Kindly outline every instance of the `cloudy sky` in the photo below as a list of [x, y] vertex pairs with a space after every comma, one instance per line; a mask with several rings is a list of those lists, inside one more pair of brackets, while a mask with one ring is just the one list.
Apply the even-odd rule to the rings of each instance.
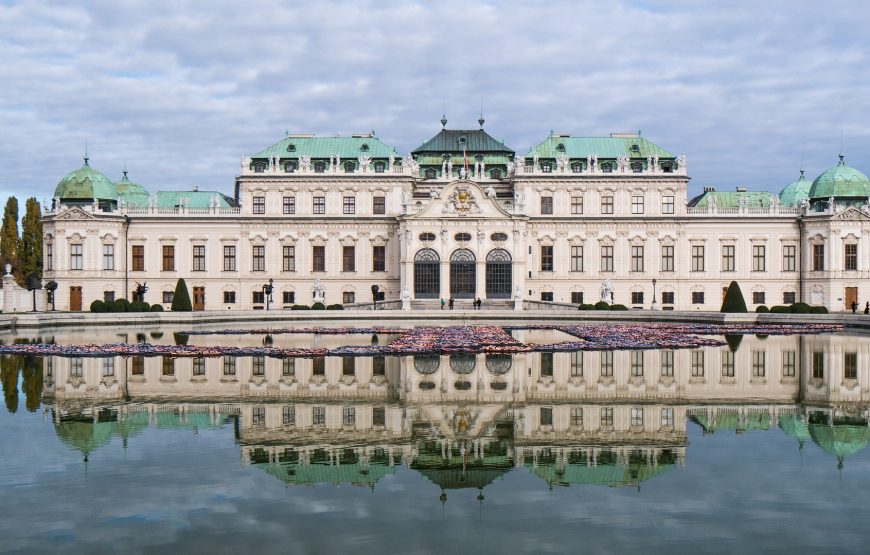
[[848, 163], [870, 172], [870, 42], [866, 38], [866, 5], [862, 2], [702, 2], [633, 1], [403, 2], [356, 0], [352, 2], [170, 2], [110, 0], [80, 3], [0, 0], [0, 199], [11, 194], [49, 199], [59, 178], [79, 166], [87, 139], [92, 165], [117, 180], [126, 161], [131, 178], [152, 190], [188, 188], [193, 185], [230, 193], [241, 158], [279, 140], [285, 132], [347, 133], [374, 130], [380, 138], [403, 153], [437, 132], [445, 99], [450, 128], [475, 127], [482, 97], [488, 131], [516, 150], [527, 150], [553, 130], [587, 136], [642, 129], [643, 136], [672, 151], [687, 153], [693, 193], [706, 184], [729, 190], [737, 185], [776, 191], [795, 178], [802, 164], [811, 178], [835, 162], [842, 140]]

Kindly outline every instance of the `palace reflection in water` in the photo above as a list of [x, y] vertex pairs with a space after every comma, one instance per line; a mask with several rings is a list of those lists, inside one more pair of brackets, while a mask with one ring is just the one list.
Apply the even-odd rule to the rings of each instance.
[[[832, 456], [832, 468], [865, 447], [870, 437], [868, 402], [870, 394], [870, 341], [855, 335], [729, 337], [729, 346], [689, 350], [625, 351], [483, 355], [278, 359], [265, 357], [181, 358], [36, 358], [42, 369], [42, 403], [61, 441], [90, 457], [115, 436], [129, 443], [147, 426], [202, 428], [233, 424], [243, 463], [259, 467], [287, 484], [347, 483], [371, 486], [403, 464], [444, 489], [484, 487], [514, 469], [525, 467], [549, 485], [593, 484], [633, 486], [686, 463], [687, 421], [700, 425], [706, 433], [779, 428], [802, 445], [813, 442]], [[313, 337], [277, 336], [270, 341], [310, 345]], [[317, 337], [320, 344], [348, 344], [348, 337]], [[389, 337], [360, 336], [355, 341], [390, 341]], [[216, 338], [190, 337], [203, 344], [215, 344]], [[263, 336], [249, 336], [244, 341], [263, 341]]]

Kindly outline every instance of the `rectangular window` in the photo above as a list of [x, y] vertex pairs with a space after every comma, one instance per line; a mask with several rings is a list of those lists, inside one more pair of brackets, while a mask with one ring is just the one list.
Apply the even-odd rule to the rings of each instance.
[[571, 247], [571, 272], [584, 272], [584, 247], [575, 245]]
[[548, 215], [553, 215], [553, 196], [541, 196], [541, 214]]
[[224, 291], [223, 294], [223, 300], [225, 304], [234, 304], [236, 301], [235, 292], [233, 291]]
[[572, 377], [583, 377], [584, 373], [584, 351], [576, 351], [570, 353], [570, 372]]
[[265, 271], [265, 246], [260, 245], [256, 245], [252, 247], [252, 271]]
[[541, 292], [541, 301], [545, 301], [550, 302], [554, 301], [553, 292], [548, 292], [544, 291], [546, 292]]
[[265, 303], [265, 293], [262, 291], [256, 291], [252, 292], [252, 302], [255, 304], [261, 304]]
[[552, 411], [552, 407], [540, 407], [540, 424], [543, 426], [552, 426], [553, 420]]
[[675, 214], [675, 209], [674, 196], [662, 196], [662, 214]]
[[283, 204], [283, 214], [295, 214], [296, 210], [296, 201], [295, 196], [284, 196], [282, 206]]
[[732, 245], [722, 245], [722, 272], [731, 272], [735, 271], [736, 246]]
[[673, 408], [667, 407], [669, 408], [661, 408], [661, 428], [672, 428], [674, 425], [674, 412]]
[[544, 352], [540, 353], [541, 371], [541, 376], [552, 377], [554, 369], [553, 362], [553, 353]]
[[812, 352], [812, 377], [816, 379], [824, 379], [824, 352]]
[[574, 304], [583, 304], [584, 301], [583, 292], [571, 292], [571, 303]]
[[162, 271], [175, 271], [174, 256], [175, 252], [173, 245], [162, 245]]
[[796, 245], [783, 245], [783, 271], [796, 271]]
[[313, 214], [325, 214], [325, 196], [314, 196], [313, 199]]
[[705, 377], [705, 353], [700, 350], [693, 350], [691, 353], [691, 377]]
[[325, 272], [325, 246], [312, 246], [312, 271], [319, 272]]
[[223, 271], [236, 271], [236, 246], [229, 245], [223, 247]]
[[844, 355], [844, 379], [849, 380], [857, 380], [857, 356], [858, 356], [856, 352], [845, 352]]
[[753, 251], [753, 267], [752, 271], [757, 272], [762, 272], [766, 271], [766, 245], [753, 245], [752, 249]]
[[265, 196], [253, 196], [253, 214], [265, 214]]
[[291, 245], [286, 245], [282, 247], [282, 270], [286, 272], [295, 272], [296, 268], [295, 246]]
[[45, 253], [45, 268], [48, 272], [53, 270], [53, 243], [47, 243]]
[[824, 244], [814, 244], [813, 247], [813, 271], [824, 271], [825, 259]]
[[135, 376], [140, 375], [144, 375], [145, 365], [145, 358], [142, 356], [136, 356], [132, 358], [131, 362], [132, 366], [131, 373]]
[[355, 426], [355, 407], [352, 406], [348, 407], [347, 406], [342, 408], [342, 426]]
[[282, 426], [295, 426], [296, 421], [295, 406], [282, 406]]
[[236, 376], [236, 358], [232, 356], [223, 356], [223, 376]]
[[613, 377], [613, 351], [600, 351], [600, 377]]
[[193, 245], [193, 258], [192, 271], [206, 271], [206, 264], [205, 255], [206, 247], [203, 245]]
[[345, 196], [343, 199], [343, 214], [348, 215], [355, 214], [355, 197], [349, 196]]
[[704, 292], [692, 292], [692, 304], [704, 304]]
[[545, 245], [541, 245], [541, 271], [553, 271], [553, 246]]
[[642, 292], [631, 292], [631, 304], [636, 305], [642, 305], [644, 301], [644, 293]]
[[381, 427], [385, 426], [385, 407], [374, 407], [372, 410], [372, 426], [377, 426]]
[[602, 427], [613, 427], [613, 407], [602, 407], [600, 410], [600, 423]]
[[631, 360], [631, 367], [630, 369], [632, 377], [643, 377], [644, 373], [644, 352], [639, 350], [634, 350], [630, 352]]
[[763, 292], [753, 292], [752, 295], [752, 303], [755, 304], [765, 304], [765, 292], [761, 291]]
[[673, 272], [675, 263], [674, 256], [674, 246], [670, 245], [662, 245], [662, 257], [661, 272]]
[[325, 376], [325, 357], [316, 357], [312, 359], [312, 374], [316, 376]]
[[83, 359], [79, 357], [70, 358], [70, 376], [75, 377], [83, 377]]
[[378, 215], [382, 215], [386, 213], [385, 207], [386, 203], [386, 198], [383, 196], [373, 196], [373, 214]]
[[692, 259], [692, 271], [697, 272], [701, 272], [705, 271], [705, 247], [702, 245], [694, 245], [691, 247]]
[[663, 291], [661, 297], [662, 295], [662, 304], [668, 304], [673, 305], [674, 303], [675, 293], [672, 291]]
[[162, 376], [175, 376], [175, 359], [168, 357], [162, 357]]
[[602, 245], [601, 248], [601, 257], [600, 272], [613, 272], [614, 266], [614, 247], [609, 245]]
[[115, 298], [115, 292], [113, 291], [104, 291], [104, 302], [109, 303], [114, 302]]
[[83, 270], [83, 244], [70, 244], [70, 270]]
[[386, 358], [381, 356], [382, 357], [372, 357], [372, 376], [385, 376], [386, 370]]
[[343, 303], [346, 304], [353, 304], [355, 301], [355, 293], [353, 292], [343, 292]]
[[373, 246], [372, 257], [372, 271], [377, 272], [386, 272], [386, 246]]
[[113, 358], [104, 358], [103, 361], [102, 373], [103, 377], [110, 377], [114, 376], [115, 372], [114, 363], [115, 362]]
[[583, 214], [583, 196], [571, 196], [571, 214], [578, 215]]
[[252, 356], [252, 376], [265, 376], [265, 356], [262, 355]]
[[609, 195], [607, 196], [601, 196], [601, 214], [614, 214], [614, 197]]
[[342, 376], [355, 376], [355, 357], [341, 357], [342, 367]]
[[355, 246], [342, 246], [342, 272], [355, 272]]
[[857, 244], [844, 244], [845, 251], [844, 266], [844, 270], [857, 270]]
[[583, 427], [583, 407], [572, 407], [570, 414], [570, 427], [581, 428]]
[[639, 428], [643, 427], [643, 407], [632, 407], [630, 413], [630, 423], [631, 427], [635, 428]]
[[660, 373], [662, 377], [673, 377], [674, 373], [674, 350], [662, 350], [660, 353]]
[[294, 304], [295, 302], [295, 292], [291, 291], [284, 291], [282, 294], [282, 300], [284, 304]]
[[282, 359], [282, 376], [295, 376], [295, 359], [291, 358]]
[[173, 302], [174, 296], [174, 291], [163, 291], [162, 295], [163, 303], [166, 304], [170, 304]]
[[326, 415], [325, 406], [313, 406], [312, 409], [312, 421], [313, 425], [325, 425], [325, 419]]
[[133, 245], [132, 248], [132, 271], [144, 271], [145, 267], [144, 260], [145, 260], [144, 253], [144, 245]]
[[792, 350], [782, 351], [782, 374], [783, 378], [794, 378], [796, 375], [796, 351]]
[[115, 270], [115, 246], [112, 244], [103, 244], [103, 270]]
[[204, 357], [194, 357], [192, 364], [192, 374], [195, 376], [201, 376], [205, 374], [206, 361]]
[[632, 245], [631, 248], [631, 272], [644, 272], [644, 247], [639, 245]]
[[644, 196], [632, 196], [632, 214], [644, 214]]
[[752, 351], [752, 377], [757, 378], [762, 378], [766, 377], [766, 351]]

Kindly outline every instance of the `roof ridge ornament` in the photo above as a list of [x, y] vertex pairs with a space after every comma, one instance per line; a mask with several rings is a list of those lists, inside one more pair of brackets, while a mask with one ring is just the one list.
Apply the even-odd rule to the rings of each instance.
[[89, 166], [88, 145], [87, 137], [85, 140], [85, 148], [83, 160], [84, 160], [84, 164], [85, 166]]
[[484, 125], [485, 121], [483, 114], [483, 101], [481, 96], [480, 118], [479, 116], [478, 122], [481, 130], [482, 130]]

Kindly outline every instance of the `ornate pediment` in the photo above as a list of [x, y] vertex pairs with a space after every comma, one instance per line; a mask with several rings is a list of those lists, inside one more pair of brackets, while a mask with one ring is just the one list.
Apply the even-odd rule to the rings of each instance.
[[486, 191], [474, 182], [463, 180], [459, 180], [448, 185], [438, 194], [432, 194], [427, 205], [418, 213], [411, 218], [452, 217], [500, 217], [510, 217], [509, 213], [504, 210], [495, 200], [495, 192], [490, 186]]
[[480, 214], [481, 210], [476, 196], [470, 187], [460, 185], [453, 190], [447, 197], [442, 209], [443, 214], [463, 216], [473, 214]]
[[870, 205], [865, 204], [861, 208], [849, 207], [832, 216], [831, 220], [850, 221], [870, 221]]
[[61, 212], [53, 218], [56, 220], [67, 221], [93, 220], [97, 219], [93, 214], [88, 212], [77, 206], [73, 206]]

